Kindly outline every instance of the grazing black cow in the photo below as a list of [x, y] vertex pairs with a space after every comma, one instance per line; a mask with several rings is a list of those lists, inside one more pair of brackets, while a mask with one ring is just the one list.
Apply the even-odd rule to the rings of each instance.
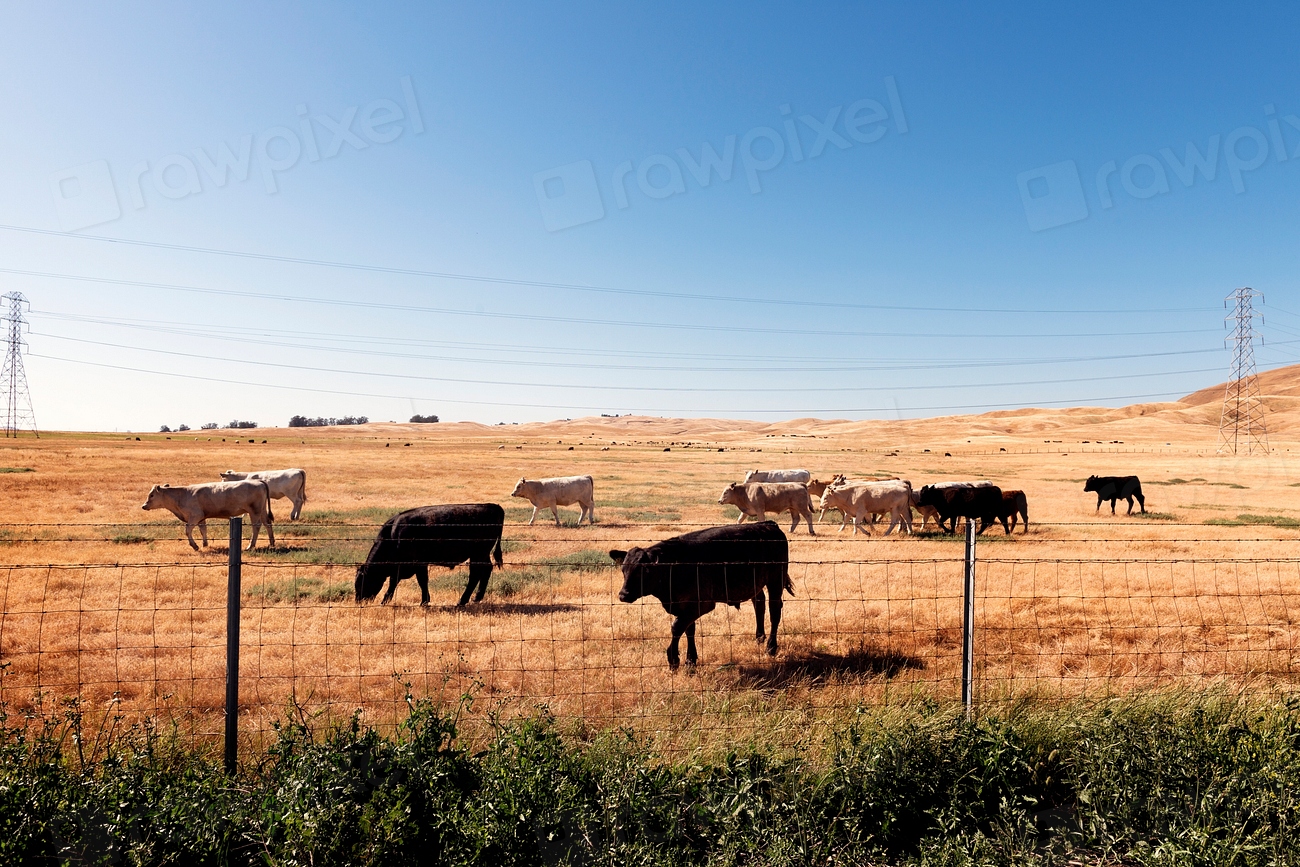
[[671, 669], [680, 665], [679, 643], [682, 633], [687, 636], [687, 664], [694, 667], [698, 658], [695, 642], [695, 621], [716, 607], [719, 602], [738, 608], [743, 601], [752, 601], [756, 619], [756, 641], [764, 640], [764, 591], [767, 590], [772, 632], [765, 640], [768, 654], [777, 652], [777, 634], [781, 616], [783, 590], [794, 594], [788, 572], [788, 538], [772, 520], [756, 523], [719, 526], [672, 537], [645, 548], [635, 547], [628, 551], [610, 550], [610, 557], [623, 568], [624, 582], [617, 598], [629, 604], [645, 596], [655, 596], [674, 619], [671, 628], [672, 641], [666, 652]]
[[359, 602], [374, 598], [387, 578], [390, 585], [380, 604], [390, 603], [399, 580], [413, 576], [417, 579], [422, 595], [421, 605], [429, 605], [428, 565], [438, 565], [451, 569], [468, 560], [470, 565], [470, 577], [457, 606], [466, 605], [474, 588], [478, 587], [475, 601], [482, 601], [492, 570], [491, 554], [499, 568], [502, 564], [501, 539], [504, 521], [504, 510], [499, 504], [438, 505], [415, 508], [390, 517], [381, 528], [364, 564], [357, 568], [354, 597]]
[[1145, 499], [1141, 489], [1140, 481], [1137, 476], [1094, 476], [1089, 477], [1085, 484], [1084, 492], [1096, 492], [1098, 497], [1096, 510], [1098, 512], [1103, 501], [1109, 499], [1114, 515], [1117, 499], [1126, 499], [1128, 504], [1127, 515], [1132, 513], [1134, 497], [1138, 500], [1142, 512], [1145, 513]]
[[1023, 517], [1024, 528], [1023, 532], [1027, 534], [1029, 521], [1027, 510], [1027, 498], [1023, 491], [1017, 490], [1003, 490], [1002, 495], [1002, 500], [998, 518], [1009, 536], [1016, 526], [1018, 516]]
[[[932, 507], [938, 512], [940, 528], [949, 533], [956, 533], [957, 518], [964, 517], [968, 520], [978, 519], [980, 523], [978, 533], [982, 534], [998, 517], [1002, 509], [1002, 490], [995, 485], [983, 486], [944, 487], [927, 485], [921, 488], [918, 503], [919, 507]], [[951, 525], [945, 528], [945, 521]]]

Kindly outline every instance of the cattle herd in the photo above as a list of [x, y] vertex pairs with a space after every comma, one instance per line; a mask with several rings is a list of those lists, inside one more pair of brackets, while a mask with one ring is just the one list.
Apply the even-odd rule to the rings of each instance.
[[[618, 600], [629, 603], [650, 595], [673, 617], [668, 665], [678, 667], [680, 637], [687, 636], [687, 665], [696, 663], [695, 621], [721, 603], [736, 607], [752, 601], [756, 619], [756, 639], [775, 655], [784, 592], [794, 593], [789, 576], [788, 539], [767, 514], [791, 513], [793, 533], [802, 519], [813, 536], [812, 497], [820, 498], [819, 524], [828, 509], [842, 512], [841, 532], [851, 519], [855, 531], [870, 535], [869, 525], [888, 515], [887, 535], [897, 528], [913, 533], [913, 511], [921, 516], [923, 530], [932, 519], [943, 533], [955, 534], [959, 517], [978, 524], [979, 534], [998, 521], [1009, 536], [1020, 519], [1028, 533], [1028, 505], [1023, 490], [1004, 490], [987, 480], [928, 484], [915, 491], [907, 479], [855, 480], [840, 474], [827, 481], [815, 480], [806, 469], [749, 471], [742, 482], [727, 485], [718, 501], [740, 510], [738, 523], [679, 535], [652, 545], [608, 552], [624, 574]], [[494, 503], [425, 506], [400, 513], [384, 522], [354, 580], [357, 603], [373, 599], [388, 581], [381, 605], [390, 602], [401, 579], [416, 577], [425, 607], [429, 604], [428, 566], [452, 568], [469, 561], [469, 577], [457, 607], [483, 600], [494, 563], [501, 568], [505, 509]], [[167, 509], [185, 524], [187, 540], [194, 549], [193, 528], [198, 527], [207, 547], [206, 519], [249, 515], [252, 527], [250, 551], [265, 524], [269, 546], [275, 547], [270, 500], [284, 497], [293, 503], [290, 520], [298, 519], [306, 499], [306, 472], [300, 468], [251, 472], [225, 471], [220, 482], [184, 486], [154, 485], [142, 509]], [[531, 525], [540, 509], [549, 509], [559, 526], [558, 506], [578, 505], [589, 524], [594, 524], [594, 483], [592, 475], [519, 480], [510, 496], [528, 500], [533, 506]], [[1131, 515], [1135, 498], [1145, 513], [1145, 502], [1138, 477], [1090, 476], [1083, 490], [1097, 493], [1097, 511], [1104, 501], [1126, 500]], [[770, 616], [770, 635], [764, 628], [764, 603]]]

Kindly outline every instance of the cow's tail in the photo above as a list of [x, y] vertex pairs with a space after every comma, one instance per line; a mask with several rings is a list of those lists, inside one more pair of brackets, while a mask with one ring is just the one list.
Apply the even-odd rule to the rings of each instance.
[[273, 516], [271, 506], [272, 499], [269, 488], [269, 484], [265, 481], [261, 479], [266, 495], [266, 521], [268, 525], [273, 523]]
[[492, 552], [493, 557], [498, 568], [503, 568], [503, 560], [502, 541], [501, 536], [498, 536], [495, 546]]
[[796, 595], [790, 578], [788, 564], [789, 563], [783, 564], [783, 589], [792, 596]]

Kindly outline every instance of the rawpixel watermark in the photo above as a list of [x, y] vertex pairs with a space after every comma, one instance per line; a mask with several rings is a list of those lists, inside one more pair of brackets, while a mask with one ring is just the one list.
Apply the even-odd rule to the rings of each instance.
[[[889, 132], [891, 124], [896, 134], [905, 134], [909, 129], [894, 76], [884, 79], [886, 104], [874, 99], [860, 99], [847, 105], [834, 106], [822, 115], [794, 114], [789, 105], [779, 106], [781, 130], [767, 125], [755, 126], [740, 136], [726, 135], [720, 152], [711, 141], [702, 143], [697, 149], [677, 148], [673, 155], [660, 153], [618, 164], [607, 177], [614, 205], [620, 210], [630, 208], [634, 193], [656, 201], [686, 193], [689, 178], [701, 189], [709, 187], [715, 178], [725, 183], [733, 180], [738, 157], [742, 175], [751, 195], [762, 192], [762, 175], [775, 169], [785, 161], [799, 162], [821, 156], [829, 144], [840, 150], [878, 141]], [[606, 215], [606, 205], [596, 167], [588, 159], [536, 173], [532, 180], [546, 230], [553, 232], [600, 220]]]
[[338, 157], [346, 147], [358, 151], [397, 140], [408, 127], [417, 135], [425, 130], [412, 80], [407, 76], [400, 79], [401, 104], [392, 99], [378, 99], [361, 106], [349, 106], [337, 117], [309, 111], [307, 104], [298, 104], [296, 126], [276, 125], [240, 137], [233, 147], [223, 140], [213, 148], [196, 147], [187, 153], [175, 153], [137, 163], [124, 175], [117, 174], [120, 192], [108, 160], [98, 160], [50, 174], [49, 183], [62, 231], [75, 231], [119, 219], [123, 203], [136, 211], [145, 207], [151, 195], [176, 200], [203, 193], [207, 189], [224, 187], [232, 180], [243, 183], [254, 177], [268, 195], [279, 191], [279, 175], [301, 163]]
[[1254, 126], [1237, 127], [1225, 136], [1211, 135], [1203, 147], [1197, 142], [1186, 142], [1180, 154], [1172, 148], [1161, 148], [1157, 154], [1139, 153], [1121, 163], [1115, 160], [1106, 162], [1085, 178], [1074, 160], [1067, 160], [1020, 173], [1016, 180], [1030, 230], [1038, 232], [1086, 219], [1089, 215], [1089, 198], [1085, 192], [1085, 181], [1090, 183], [1097, 203], [1103, 209], [1114, 208], [1116, 195], [1124, 194], [1138, 200], [1170, 193], [1173, 188], [1170, 178], [1185, 187], [1193, 187], [1198, 173], [1207, 183], [1223, 177], [1219, 169], [1223, 166], [1236, 194], [1245, 193], [1247, 173], [1264, 168], [1271, 152], [1277, 164], [1300, 156], [1300, 142], [1290, 153], [1283, 132], [1283, 123], [1290, 127], [1293, 134], [1300, 133], [1300, 116], [1290, 114], [1278, 117], [1273, 103], [1264, 106], [1266, 132]]

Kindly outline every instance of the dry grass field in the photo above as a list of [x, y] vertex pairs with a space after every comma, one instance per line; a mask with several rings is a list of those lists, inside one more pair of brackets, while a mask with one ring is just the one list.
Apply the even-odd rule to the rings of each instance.
[[[166, 714], [201, 734], [216, 731], [223, 698], [227, 529], [214, 521], [209, 550], [193, 553], [172, 516], [139, 509], [151, 484], [217, 480], [220, 470], [302, 467], [308, 471], [308, 502], [300, 522], [288, 522], [288, 501], [275, 501], [277, 548], [244, 554], [241, 695], [245, 731], [256, 733], [289, 710], [342, 717], [361, 707], [366, 720], [383, 726], [403, 711], [406, 685], [418, 694], [475, 695], [475, 714], [528, 712], [541, 704], [575, 724], [652, 732], [669, 748], [691, 748], [741, 737], [802, 740], [862, 702], [951, 699], [959, 692], [962, 553], [960, 538], [934, 535], [853, 537], [829, 522], [790, 537], [795, 596], [786, 601], [779, 657], [770, 660], [754, 642], [752, 609], [714, 611], [699, 622], [701, 665], [673, 673], [664, 662], [670, 620], [653, 599], [625, 606], [615, 599], [621, 577], [604, 552], [735, 519], [715, 502], [724, 485], [751, 468], [806, 467], [816, 475], [901, 476], [914, 483], [982, 477], [1028, 493], [1030, 532], [1007, 538], [999, 526], [980, 537], [976, 619], [978, 696], [985, 702], [1026, 695], [1101, 694], [1169, 684], [1288, 685], [1300, 668], [1300, 488], [1298, 372], [1287, 368], [1261, 377], [1270, 410], [1270, 456], [1216, 457], [1219, 393], [1213, 388], [1178, 402], [1109, 409], [1029, 410], [911, 421], [766, 423], [626, 417], [501, 426], [374, 424], [353, 428], [192, 431], [185, 434], [45, 434], [0, 445], [0, 690], [11, 708], [77, 694], [85, 707]], [[456, 610], [466, 568], [435, 576], [432, 606], [422, 610], [415, 582], [404, 582], [390, 607], [352, 602], [352, 574], [383, 518], [417, 504], [484, 501], [507, 506], [506, 567], [494, 573], [485, 603]], [[576, 508], [564, 509], [565, 525], [525, 524], [532, 507], [508, 496], [517, 478], [578, 474], [595, 476], [597, 524], [575, 528]], [[1082, 481], [1091, 474], [1140, 474], [1149, 514], [1097, 514]]]

